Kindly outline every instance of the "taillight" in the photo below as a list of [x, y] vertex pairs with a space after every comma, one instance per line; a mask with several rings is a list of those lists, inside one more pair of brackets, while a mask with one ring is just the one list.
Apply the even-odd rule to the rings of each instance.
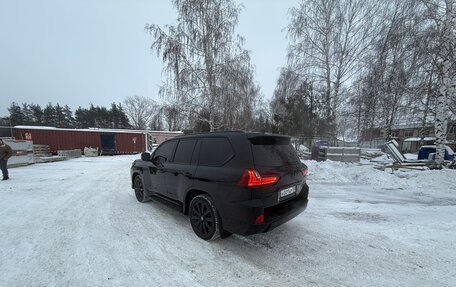
[[255, 222], [255, 224], [260, 224], [264, 222], [264, 216], [265, 215], [261, 214], [257, 216]]
[[246, 170], [243, 175], [239, 183], [241, 185], [249, 187], [258, 187], [262, 186], [271, 185], [277, 183], [279, 179], [279, 176], [262, 176], [255, 170]]
[[309, 175], [308, 174], [308, 169], [306, 168], [302, 170], [302, 174], [305, 176]]

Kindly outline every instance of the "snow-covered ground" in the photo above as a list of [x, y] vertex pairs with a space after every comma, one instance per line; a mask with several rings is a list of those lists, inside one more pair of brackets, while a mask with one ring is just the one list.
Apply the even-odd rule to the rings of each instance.
[[0, 183], [0, 286], [456, 286], [456, 170], [435, 171], [380, 171], [367, 164], [349, 164], [334, 162], [306, 162], [309, 166], [310, 203], [307, 210], [295, 219], [268, 233], [246, 237], [236, 236], [213, 242], [205, 242], [194, 235], [187, 218], [174, 209], [155, 201], [143, 204], [137, 202], [130, 187], [129, 174], [130, 165], [135, 156], [83, 158], [62, 162], [34, 165], [10, 170], [12, 180]]

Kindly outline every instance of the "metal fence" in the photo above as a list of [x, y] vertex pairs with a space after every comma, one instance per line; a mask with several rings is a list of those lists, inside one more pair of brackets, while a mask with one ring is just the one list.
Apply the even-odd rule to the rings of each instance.
[[361, 153], [361, 149], [360, 148], [352, 147], [328, 147], [326, 157], [327, 155], [327, 159], [335, 161], [346, 162], [360, 162]]
[[329, 147], [321, 146], [323, 147], [314, 146], [310, 155], [311, 159], [319, 161], [324, 161], [328, 159], [333, 161], [348, 162], [360, 162], [361, 154], [361, 148], [353, 147]]

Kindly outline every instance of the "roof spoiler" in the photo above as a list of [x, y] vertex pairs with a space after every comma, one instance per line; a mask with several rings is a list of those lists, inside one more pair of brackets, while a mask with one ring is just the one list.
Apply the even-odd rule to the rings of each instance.
[[286, 145], [290, 144], [291, 141], [291, 137], [287, 136], [270, 134], [248, 134], [247, 137], [250, 142], [255, 145]]

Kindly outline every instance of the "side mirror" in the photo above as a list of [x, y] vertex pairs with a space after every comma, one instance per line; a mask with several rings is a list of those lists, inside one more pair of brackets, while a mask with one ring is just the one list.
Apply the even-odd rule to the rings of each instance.
[[144, 161], [149, 161], [151, 160], [151, 156], [150, 153], [147, 152], [143, 152], [141, 155], [141, 159]]
[[166, 157], [158, 155], [159, 156], [157, 156], [153, 159], [153, 163], [156, 165], [163, 166], [163, 162], [164, 164], [167, 160]]

